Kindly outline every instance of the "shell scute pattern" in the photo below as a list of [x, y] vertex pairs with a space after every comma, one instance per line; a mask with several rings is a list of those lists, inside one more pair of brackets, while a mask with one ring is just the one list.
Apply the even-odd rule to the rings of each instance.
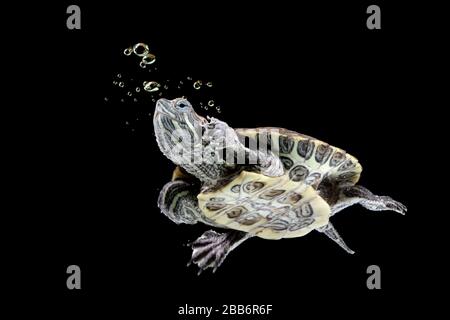
[[269, 131], [273, 128], [260, 128], [256, 129], [236, 129], [237, 134], [248, 138], [247, 141], [254, 141], [267, 144], [266, 149], [278, 153], [286, 173], [280, 177], [268, 177], [258, 173], [243, 171], [232, 179], [229, 183], [212, 192], [198, 194], [199, 205], [206, 217], [218, 225], [251, 233], [262, 238], [273, 239], [296, 237], [302, 236], [311, 231], [327, 224], [330, 214], [330, 208], [323, 198], [315, 191], [324, 178], [331, 183], [346, 184], [351, 185], [357, 182], [362, 169], [357, 160], [346, 152], [323, 142], [317, 139], [286, 130]]
[[[280, 129], [279, 131], [271, 134], [271, 148], [279, 151], [279, 155], [285, 169], [291, 180], [298, 182], [303, 181], [307, 184], [317, 188], [318, 186], [325, 177], [340, 184], [355, 184], [358, 180], [362, 169], [356, 158], [348, 154], [343, 150], [333, 146], [314, 138], [286, 130]], [[247, 129], [240, 133], [251, 136], [257, 132], [273, 129], [274, 128], [260, 128], [256, 129]], [[353, 176], [350, 172], [354, 172]], [[348, 172], [348, 174], [341, 175]]]
[[281, 160], [285, 169], [286, 170], [287, 170], [291, 169], [294, 163], [290, 158], [284, 156], [280, 156], [280, 160]]
[[[251, 233], [263, 238], [274, 239], [299, 236], [307, 233], [320, 226], [325, 225], [328, 221], [330, 210], [328, 206], [312, 187], [302, 182], [291, 181], [287, 175], [280, 177], [268, 177], [252, 172], [243, 171], [240, 175], [215, 193], [202, 194], [198, 196], [200, 207], [207, 217], [218, 225]], [[292, 224], [296, 226], [294, 231], [288, 230]], [[295, 212], [308, 212], [312, 215], [306, 214], [302, 215]], [[221, 198], [225, 201], [216, 201], [219, 193]], [[308, 223], [303, 222], [307, 218], [312, 221]], [[314, 204], [319, 202], [319, 206]]]
[[286, 194], [286, 195], [282, 197], [277, 200], [279, 203], [286, 204], [294, 205], [299, 202], [302, 198], [302, 195], [293, 191], [291, 191]]
[[259, 198], [266, 200], [272, 200], [276, 197], [277, 197], [282, 194], [286, 192], [285, 190], [279, 189], [272, 189], [268, 190], [259, 195]]
[[259, 181], [251, 181], [244, 184], [243, 190], [248, 193], [252, 193], [256, 192], [264, 187], [264, 183]]
[[239, 206], [232, 208], [225, 212], [229, 218], [236, 218], [240, 216], [244, 213], [248, 212], [248, 210], [243, 206]]
[[[361, 168], [356, 158], [349, 155], [343, 150], [330, 145], [312, 137], [281, 128], [272, 128], [243, 129], [236, 129], [237, 133], [242, 136], [253, 137], [261, 137], [263, 134], [267, 139], [267, 150], [271, 150], [277, 152], [287, 173], [295, 180], [299, 181], [308, 179], [308, 183], [316, 187], [324, 177], [328, 177], [333, 180], [337, 178], [337, 167], [341, 171], [354, 171], [357, 173], [361, 173]], [[307, 168], [309, 174], [304, 176]], [[261, 142], [261, 138], [257, 138], [259, 144]], [[301, 165], [304, 167], [297, 167]]]
[[289, 176], [292, 181], [296, 181], [297, 182], [303, 180], [305, 180], [307, 176], [308, 178], [309, 172], [309, 171], [307, 167], [303, 165], [297, 165], [289, 171]]
[[297, 152], [299, 156], [305, 160], [309, 160], [314, 152], [315, 144], [311, 139], [306, 139], [308, 140], [302, 140], [298, 141], [297, 146]]

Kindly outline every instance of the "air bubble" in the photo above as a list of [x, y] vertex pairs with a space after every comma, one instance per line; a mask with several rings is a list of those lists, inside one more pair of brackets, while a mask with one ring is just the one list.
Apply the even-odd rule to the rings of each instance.
[[202, 85], [202, 81], [200, 80], [196, 81], [193, 85], [194, 89], [198, 90], [200, 89]]
[[151, 82], [146, 82], [146, 84], [144, 86], [144, 90], [146, 90], [148, 92], [154, 92], [158, 91], [161, 85], [158, 82], [154, 81], [149, 81]]
[[132, 94], [129, 90], [127, 93], [128, 96], [132, 96]]
[[119, 82], [119, 87], [123, 88], [124, 86], [124, 82]]
[[221, 113], [221, 109], [219, 105], [218, 107], [217, 105], [216, 110], [218, 113]]
[[213, 83], [212, 82], [208, 82], [205, 84], [209, 87], [212, 87], [213, 85]]
[[122, 76], [119, 72], [117, 75], [117, 78], [121, 78]]
[[138, 92], [140, 92], [140, 88], [138, 87], [136, 87], [135, 91]]
[[208, 102], [208, 106], [212, 107], [213, 105], [214, 107], [214, 100], [209, 100]]
[[123, 53], [125, 54], [123, 55], [130, 56], [133, 51], [134, 50], [130, 47], [128, 48], [126, 48]]
[[147, 44], [143, 43], [138, 43], [133, 46], [133, 52], [138, 56], [142, 56], [140, 57], [147, 55], [149, 52], [149, 48]]
[[156, 60], [156, 59], [155, 55], [154, 55], [150, 53], [146, 54], [148, 55], [143, 56], [142, 61], [141, 59], [141, 63], [143, 63], [147, 65], [153, 64]]

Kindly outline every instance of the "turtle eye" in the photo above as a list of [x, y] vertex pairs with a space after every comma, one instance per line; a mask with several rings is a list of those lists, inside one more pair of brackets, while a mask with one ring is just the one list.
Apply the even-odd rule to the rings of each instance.
[[188, 101], [181, 100], [183, 101], [179, 101], [177, 104], [177, 107], [180, 109], [187, 109], [189, 105], [187, 102]]

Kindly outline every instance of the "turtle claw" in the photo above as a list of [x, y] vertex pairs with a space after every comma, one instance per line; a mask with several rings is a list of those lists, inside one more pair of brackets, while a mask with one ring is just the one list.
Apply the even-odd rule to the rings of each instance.
[[391, 197], [385, 196], [381, 196], [380, 198], [386, 210], [389, 210], [397, 212], [403, 215], [407, 212], [407, 207], [401, 203], [392, 199]]
[[209, 230], [196, 240], [191, 243], [192, 252], [192, 256], [188, 264], [188, 266], [193, 263], [199, 267], [198, 275], [208, 268], [212, 268], [214, 273], [223, 262], [230, 250], [232, 241], [228, 233], [221, 234], [211, 230]]
[[381, 196], [375, 195], [370, 191], [367, 188], [357, 185], [356, 186], [350, 187], [343, 190], [344, 199], [342, 200], [340, 205], [337, 210], [334, 211], [334, 213], [338, 212], [344, 208], [355, 203], [358, 203], [367, 209], [373, 211], [394, 211], [399, 213], [403, 215], [407, 212], [407, 207], [401, 203], [395, 200], [388, 196]]

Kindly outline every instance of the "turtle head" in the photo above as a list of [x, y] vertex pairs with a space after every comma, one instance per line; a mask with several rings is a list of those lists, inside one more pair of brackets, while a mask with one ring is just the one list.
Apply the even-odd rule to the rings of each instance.
[[189, 101], [183, 98], [179, 98], [172, 100], [162, 98], [157, 101], [153, 120], [155, 133], [158, 144], [163, 154], [173, 162], [184, 167], [185, 164], [190, 162], [195, 148], [201, 146], [202, 140], [202, 134], [207, 120], [196, 113]]
[[225, 163], [223, 149], [225, 145], [232, 150], [234, 146], [240, 145], [236, 132], [224, 122], [214, 118], [205, 119], [197, 114], [190, 103], [184, 97], [172, 100], [160, 99], [157, 102], [153, 120], [156, 139], [162, 153], [170, 160], [181, 167], [201, 181], [211, 185], [217, 183], [220, 179], [229, 176], [229, 171], [234, 169], [234, 163]]

